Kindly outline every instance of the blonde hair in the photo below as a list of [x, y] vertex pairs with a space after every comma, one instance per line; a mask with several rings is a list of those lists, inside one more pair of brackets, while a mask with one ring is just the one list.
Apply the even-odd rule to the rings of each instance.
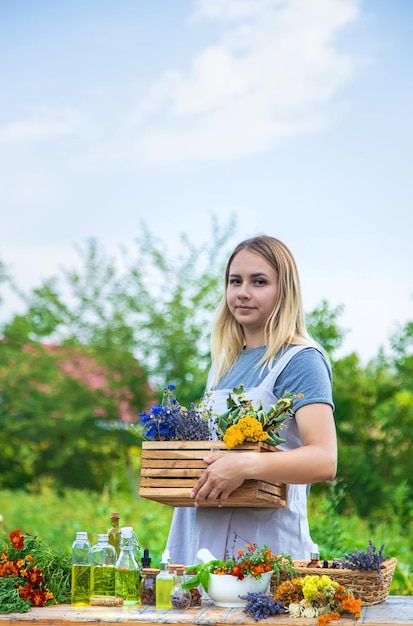
[[240, 242], [233, 251], [227, 263], [225, 273], [225, 293], [216, 315], [211, 335], [211, 354], [214, 367], [213, 386], [230, 370], [239, 356], [245, 342], [243, 329], [230, 312], [226, 299], [226, 292], [228, 285], [230, 266], [235, 256], [242, 250], [249, 250], [261, 256], [276, 272], [278, 280], [278, 289], [275, 305], [264, 327], [266, 351], [258, 365], [271, 368], [276, 354], [282, 349], [292, 345], [306, 345], [319, 347], [311, 338], [308, 333], [303, 309], [300, 284], [298, 272], [294, 257], [286, 245], [276, 238], [264, 235], [260, 235]]

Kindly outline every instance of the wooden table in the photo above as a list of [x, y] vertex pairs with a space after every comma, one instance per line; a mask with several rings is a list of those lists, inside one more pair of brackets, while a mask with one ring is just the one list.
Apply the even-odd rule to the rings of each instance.
[[[317, 626], [317, 619], [293, 618], [287, 615], [275, 616], [255, 622], [249, 615], [244, 614], [242, 608], [226, 609], [216, 607], [212, 604], [204, 604], [201, 608], [182, 611], [176, 610], [169, 610], [161, 611], [149, 606], [123, 607], [73, 607], [69, 605], [59, 605], [32, 609], [26, 613], [13, 613], [6, 615], [0, 615], [0, 626], [7, 624], [11, 626], [27, 626], [31, 623], [52, 626], [74, 626], [81, 623], [88, 625], [106, 625], [110, 626], [129, 625], [153, 626], [153, 624], [166, 624], [170, 625], [187, 624], [195, 624], [209, 626], [217, 625], [224, 626], [254, 624], [261, 624], [261, 626]], [[408, 624], [413, 625], [413, 596], [389, 596], [385, 602], [368, 607], [362, 607], [362, 614], [356, 625], [365, 624], [369, 626], [395, 626]], [[331, 626], [350, 626], [355, 622], [350, 618], [341, 618], [337, 621], [330, 622]]]

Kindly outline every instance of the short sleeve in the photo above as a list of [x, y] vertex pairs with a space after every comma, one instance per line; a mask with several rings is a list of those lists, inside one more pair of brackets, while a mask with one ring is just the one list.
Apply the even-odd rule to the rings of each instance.
[[295, 355], [276, 379], [273, 390], [276, 397], [280, 397], [286, 392], [303, 395], [303, 398], [296, 399], [294, 405], [294, 411], [303, 406], [314, 403], [325, 403], [330, 405], [334, 409], [334, 405], [332, 393], [332, 377], [330, 365], [321, 352], [314, 348], [308, 347]]

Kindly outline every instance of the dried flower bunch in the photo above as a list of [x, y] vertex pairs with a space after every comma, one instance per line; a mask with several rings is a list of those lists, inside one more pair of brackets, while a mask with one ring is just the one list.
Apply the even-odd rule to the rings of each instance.
[[285, 610], [293, 617], [318, 618], [318, 626], [325, 626], [333, 620], [338, 619], [340, 615], [351, 615], [357, 620], [361, 615], [361, 600], [355, 598], [352, 592], [326, 575], [320, 576], [314, 575], [295, 579], [281, 583], [273, 596], [273, 600], [280, 601], [284, 604]]
[[273, 615], [283, 614], [286, 612], [283, 603], [279, 600], [274, 600], [272, 596], [264, 593], [249, 592], [246, 597], [247, 603], [243, 611], [245, 613], [251, 615], [256, 622], [263, 618], [267, 618]]
[[351, 553], [345, 554], [341, 560], [333, 560], [332, 567], [336, 569], [341, 568], [360, 571], [377, 571], [380, 580], [382, 580], [382, 575], [381, 570], [385, 561], [389, 559], [389, 556], [383, 556], [384, 544], [381, 545], [380, 549], [378, 551], [371, 538], [365, 551], [360, 551], [356, 549]]
[[138, 415], [144, 428], [144, 439], [149, 440], [161, 441], [186, 440], [209, 440], [214, 438], [214, 434], [225, 443], [228, 450], [247, 441], [252, 442], [264, 441], [269, 444], [275, 446], [285, 441], [279, 434], [285, 420], [293, 416], [294, 397], [302, 397], [287, 392], [266, 412], [260, 402], [257, 407], [245, 397], [243, 385], [233, 390], [229, 395], [227, 401], [228, 410], [220, 415], [214, 415], [208, 407], [208, 393], [202, 403], [196, 404], [192, 403], [189, 409], [179, 403], [174, 394], [175, 388], [173, 384], [164, 389], [162, 404], [153, 406], [149, 412], [143, 412]]
[[205, 408], [201, 405], [191, 404], [190, 410], [180, 404], [174, 394], [176, 387], [171, 384], [163, 391], [162, 403], [151, 408], [149, 412], [143, 412], [139, 414], [140, 421], [144, 427], [144, 438], [148, 440], [161, 441], [186, 440], [206, 440], [210, 439], [208, 420], [209, 415]]

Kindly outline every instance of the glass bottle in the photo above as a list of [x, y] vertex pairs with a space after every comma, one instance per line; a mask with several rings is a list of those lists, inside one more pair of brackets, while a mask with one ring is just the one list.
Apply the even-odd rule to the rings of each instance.
[[178, 569], [176, 568], [174, 572], [174, 583], [171, 591], [170, 600], [171, 605], [173, 609], [181, 610], [189, 608], [191, 604], [191, 595], [190, 591], [184, 588], [185, 579], [184, 566]]
[[91, 597], [104, 597], [115, 596], [115, 567], [117, 558], [115, 548], [109, 544], [107, 533], [97, 535], [97, 543], [91, 547], [90, 553], [91, 573]]
[[80, 531], [76, 533], [76, 538], [72, 545], [72, 566], [71, 589], [71, 604], [81, 606], [89, 605], [90, 599], [90, 576], [91, 572], [90, 563], [90, 552], [91, 546], [88, 537], [88, 532]]
[[144, 567], [141, 571], [140, 596], [140, 604], [145, 605], [154, 606], [156, 603], [156, 578], [160, 571], [159, 569], [155, 568]]
[[310, 557], [310, 561], [307, 565], [307, 567], [312, 568], [322, 568], [322, 564], [320, 560], [320, 558], [319, 549], [317, 544], [313, 544], [313, 545]]
[[121, 527], [120, 550], [120, 554], [116, 563], [115, 586], [116, 596], [123, 598], [125, 606], [139, 603], [140, 570], [134, 554], [134, 536], [132, 527]]
[[156, 578], [156, 608], [165, 609], [171, 609], [172, 607], [170, 599], [172, 588], [174, 584], [174, 575], [168, 571], [169, 551], [165, 549], [160, 564], [160, 571]]
[[120, 536], [119, 519], [119, 515], [117, 512], [113, 512], [111, 516], [111, 526], [108, 531], [108, 540], [111, 545], [115, 548], [117, 555], [119, 558], [120, 550]]

